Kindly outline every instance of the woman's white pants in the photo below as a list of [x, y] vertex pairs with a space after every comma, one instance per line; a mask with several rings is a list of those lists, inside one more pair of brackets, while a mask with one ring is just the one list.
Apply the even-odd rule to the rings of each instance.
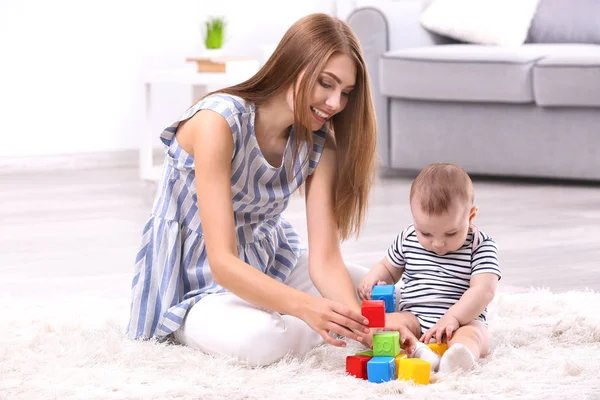
[[[190, 309], [180, 329], [174, 332], [175, 340], [185, 345], [196, 348], [209, 354], [236, 358], [253, 366], [270, 364], [287, 355], [302, 356], [315, 347], [323, 342], [322, 337], [299, 318], [261, 309], [241, 299], [230, 292], [208, 295]], [[285, 282], [289, 286], [315, 296], [321, 296], [310, 279], [308, 271], [308, 253], [304, 254]], [[356, 288], [368, 271], [365, 267], [349, 264], [347, 267]]]

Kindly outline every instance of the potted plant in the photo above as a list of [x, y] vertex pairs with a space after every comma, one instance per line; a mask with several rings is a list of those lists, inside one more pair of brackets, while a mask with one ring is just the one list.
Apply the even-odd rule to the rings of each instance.
[[205, 55], [209, 57], [218, 57], [222, 55], [222, 48], [224, 40], [225, 28], [225, 21], [224, 17], [210, 17], [205, 23], [205, 31], [204, 42], [206, 50]]

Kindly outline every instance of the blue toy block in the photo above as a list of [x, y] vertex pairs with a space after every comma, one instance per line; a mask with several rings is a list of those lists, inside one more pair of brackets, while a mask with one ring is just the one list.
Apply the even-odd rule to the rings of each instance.
[[375, 383], [380, 383], [395, 380], [397, 376], [395, 358], [393, 357], [373, 357], [367, 364], [367, 373], [369, 381]]
[[385, 312], [388, 313], [395, 312], [396, 304], [395, 285], [375, 285], [372, 290], [372, 294], [371, 296], [372, 300], [383, 300], [385, 304]]

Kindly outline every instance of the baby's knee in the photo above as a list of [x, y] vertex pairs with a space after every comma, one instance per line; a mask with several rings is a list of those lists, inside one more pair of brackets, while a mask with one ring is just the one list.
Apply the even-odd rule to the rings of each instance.
[[487, 327], [482, 323], [479, 321], [473, 321], [473, 323], [469, 325], [472, 329], [472, 334], [475, 339], [479, 342], [480, 346], [485, 346], [486, 342], [489, 340], [488, 337]]
[[463, 326], [459, 329], [461, 334], [457, 335], [455, 334], [452, 340], [448, 341], [450, 345], [461, 337], [466, 338], [477, 345], [482, 350], [488, 347], [489, 340], [486, 327], [478, 321], [473, 321], [472, 323]]
[[402, 326], [406, 327], [415, 337], [420, 338], [422, 329], [420, 321], [416, 315], [409, 311], [397, 311], [397, 312], [386, 314], [386, 324]]
[[485, 356], [489, 352], [490, 344], [489, 334], [486, 325], [479, 321], [474, 321], [474, 335], [478, 343], [481, 352], [481, 356]]

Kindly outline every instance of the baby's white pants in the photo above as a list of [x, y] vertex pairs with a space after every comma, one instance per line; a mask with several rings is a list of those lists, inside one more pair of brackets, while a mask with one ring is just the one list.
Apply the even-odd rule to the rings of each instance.
[[[299, 318], [261, 309], [241, 299], [230, 292], [208, 295], [193, 306], [189, 311], [182, 325], [174, 334], [176, 341], [209, 354], [232, 357], [254, 366], [271, 364], [287, 355], [302, 356], [315, 347], [323, 342], [322, 337]], [[299, 260], [297, 265], [284, 283], [311, 295], [321, 296], [309, 277], [308, 268], [308, 254], [306, 253]], [[347, 264], [348, 270], [356, 288], [369, 269], [357, 265]]]

